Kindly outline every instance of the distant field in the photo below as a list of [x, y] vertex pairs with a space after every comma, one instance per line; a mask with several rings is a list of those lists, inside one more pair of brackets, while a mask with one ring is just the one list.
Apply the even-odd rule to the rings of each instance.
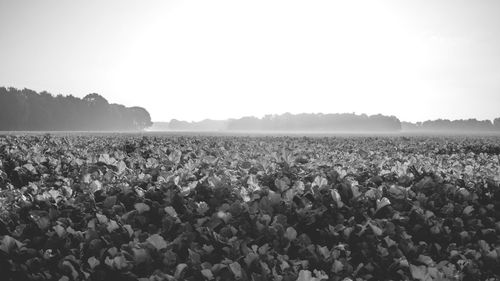
[[6, 132], [0, 139], [0, 251], [0, 274], [15, 280], [291, 280], [482, 280], [499, 275], [500, 238], [500, 138], [493, 136], [439, 136], [319, 134], [289, 134], [178, 132], [109, 133], [105, 132]]

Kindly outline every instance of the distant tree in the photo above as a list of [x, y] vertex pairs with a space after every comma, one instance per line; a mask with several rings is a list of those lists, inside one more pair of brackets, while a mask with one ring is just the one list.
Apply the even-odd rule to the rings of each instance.
[[412, 126], [404, 125], [407, 130], [434, 132], [458, 132], [456, 133], [465, 132], [489, 132], [494, 131], [500, 129], [493, 121], [493, 123], [489, 120], [480, 120], [474, 119], [458, 120], [439, 119], [435, 120], [430, 120], [410, 125]]
[[151, 119], [149, 114], [144, 108], [138, 107], [127, 107], [117, 104], [110, 104], [105, 98], [98, 94], [94, 93], [88, 95], [81, 99], [71, 96], [64, 96], [60, 95], [54, 96], [46, 92], [37, 93], [34, 91], [27, 89], [20, 90], [13, 88], [0, 87], [0, 130], [46, 130], [50, 131], [55, 130], [107, 130], [111, 131], [116, 130], [142, 130], [152, 125]]
[[401, 125], [400, 120], [393, 116], [375, 115], [371, 116], [351, 114], [300, 114], [296, 115], [288, 113], [280, 115], [266, 115], [261, 119], [254, 117], [245, 117], [238, 119], [233, 119], [228, 121], [228, 130], [264, 130], [287, 131], [334, 131], [357, 132], [384, 131], [401, 131]]
[[238, 119], [234, 120], [230, 120], [228, 127], [229, 130], [262, 130], [263, 128], [261, 125], [261, 120], [255, 117], [245, 117]]
[[500, 130], [500, 118], [495, 118], [497, 119], [494, 119], [493, 123], [496, 130]]
[[146, 128], [151, 126], [152, 124], [150, 115], [148, 111], [141, 107], [132, 107], [127, 109], [132, 118], [132, 123], [136, 130], [142, 130]]
[[184, 121], [180, 121], [176, 119], [172, 119], [169, 123], [169, 129], [174, 130], [189, 130], [190, 128], [190, 126], [189, 122]]

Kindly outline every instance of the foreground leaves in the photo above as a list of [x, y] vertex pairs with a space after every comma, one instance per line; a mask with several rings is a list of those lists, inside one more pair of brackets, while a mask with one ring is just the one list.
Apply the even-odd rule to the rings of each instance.
[[485, 280], [499, 277], [500, 247], [500, 169], [496, 138], [351, 138], [227, 137], [43, 136], [0, 136], [0, 273], [3, 280], [250, 280], [320, 281], [328, 280]]

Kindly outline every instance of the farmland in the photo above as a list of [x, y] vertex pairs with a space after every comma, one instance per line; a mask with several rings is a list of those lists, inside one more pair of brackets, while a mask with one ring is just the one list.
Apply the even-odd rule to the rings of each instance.
[[340, 280], [492, 280], [500, 276], [500, 137], [351, 136], [337, 137], [190, 135], [52, 135], [35, 134], [19, 136], [0, 135], [0, 273], [3, 280], [295, 280], [303, 281]]

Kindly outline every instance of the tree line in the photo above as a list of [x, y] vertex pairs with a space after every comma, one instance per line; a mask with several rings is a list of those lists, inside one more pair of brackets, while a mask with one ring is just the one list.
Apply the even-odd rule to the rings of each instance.
[[406, 122], [401, 122], [397, 117], [381, 115], [352, 114], [348, 113], [340, 114], [294, 114], [286, 113], [279, 115], [267, 115], [262, 118], [252, 117], [245, 117], [237, 119], [219, 120], [212, 120], [208, 119], [197, 122], [190, 122], [173, 119], [169, 122], [155, 122], [151, 128], [152, 130], [161, 131], [277, 131], [329, 132], [396, 132], [465, 133], [492, 132], [496, 133], [500, 132], [500, 118], [497, 118], [492, 121], [472, 119], [456, 120], [440, 119], [414, 123]]
[[440, 119], [414, 123], [402, 122], [395, 116], [356, 114], [352, 113], [332, 114], [294, 114], [288, 113], [277, 115], [267, 115], [262, 118], [252, 117], [245, 117], [237, 119], [219, 120], [212, 120], [208, 119], [198, 122], [187, 122], [173, 119], [169, 122], [160, 122], [153, 124], [147, 110], [141, 107], [128, 107], [118, 104], [111, 104], [99, 94], [93, 93], [81, 98], [59, 95], [55, 96], [45, 91], [38, 93], [32, 90], [0, 87], [0, 131], [132, 131], [143, 130], [152, 126], [152, 130], [201, 131], [290, 131], [341, 132], [470, 132], [500, 132], [500, 117], [492, 121], [475, 119], [457, 120]]
[[0, 87], [0, 131], [131, 131], [142, 130], [152, 125], [151, 118], [147, 110], [141, 107], [128, 107], [118, 104], [111, 104], [101, 95], [94, 93], [88, 95], [83, 98], [59, 95], [55, 96], [45, 91], [38, 93], [32, 90]]
[[221, 120], [205, 120], [198, 122], [189, 122], [173, 119], [169, 122], [157, 122], [152, 126], [152, 130], [163, 131], [163, 130], [184, 131], [293, 131], [316, 132], [393, 132], [401, 130], [401, 122], [395, 116], [373, 115], [369, 116], [365, 114], [357, 115], [352, 113], [334, 114], [296, 114], [286, 113], [279, 115], [267, 115], [262, 118], [252, 117], [245, 117], [237, 119]]
[[322, 131], [326, 132], [331, 131], [343, 131], [348, 132], [352, 131], [365, 132], [381, 131], [386, 132], [401, 130], [401, 125], [399, 120], [395, 116], [373, 115], [369, 116], [365, 114], [360, 115], [347, 113], [339, 114], [296, 114], [287, 113], [279, 115], [267, 115], [260, 119], [253, 117], [246, 117], [239, 119], [235, 119], [228, 121], [227, 130], [251, 130], [274, 131]]
[[407, 122], [402, 122], [402, 127], [403, 131], [431, 132], [500, 132], [500, 118], [497, 118], [492, 121], [488, 120], [479, 120], [470, 118], [472, 119], [449, 120], [445, 119], [429, 120], [422, 122], [413, 123]]

